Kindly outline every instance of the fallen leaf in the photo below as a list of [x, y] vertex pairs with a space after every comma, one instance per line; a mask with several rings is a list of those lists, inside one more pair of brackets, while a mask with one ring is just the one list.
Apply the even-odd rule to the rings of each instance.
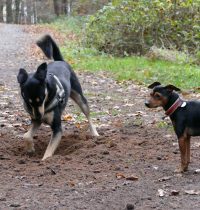
[[199, 195], [200, 193], [200, 191], [190, 190], [185, 190], [185, 193], [191, 195]]
[[56, 171], [52, 168], [51, 167], [47, 167], [47, 169], [49, 169], [52, 175], [56, 175]]
[[165, 192], [163, 189], [158, 189], [158, 193], [159, 197], [163, 197]]
[[196, 173], [194, 174], [200, 173], [200, 169], [196, 169], [194, 173]]
[[101, 170], [95, 170], [92, 172], [97, 173], [101, 173]]
[[81, 128], [81, 124], [79, 123], [75, 123], [75, 126], [80, 129]]
[[172, 176], [166, 176], [159, 179], [160, 182], [166, 181], [172, 178]]
[[74, 187], [75, 186], [75, 182], [71, 181], [70, 180], [67, 184], [71, 187]]
[[156, 170], [158, 170], [159, 167], [158, 166], [154, 166], [152, 167]]
[[127, 176], [121, 173], [117, 173], [116, 176], [117, 179], [125, 179], [130, 181], [134, 181], [138, 180], [138, 177], [134, 175]]
[[179, 191], [175, 190], [172, 190], [170, 195], [175, 196], [179, 195]]
[[117, 179], [121, 179], [126, 178], [124, 174], [121, 173], [117, 173], [116, 176]]
[[68, 115], [63, 116], [63, 120], [66, 121], [70, 121], [74, 118], [72, 116], [67, 114]]
[[135, 181], [139, 180], [138, 179], [138, 177], [133, 175], [126, 177], [126, 180]]

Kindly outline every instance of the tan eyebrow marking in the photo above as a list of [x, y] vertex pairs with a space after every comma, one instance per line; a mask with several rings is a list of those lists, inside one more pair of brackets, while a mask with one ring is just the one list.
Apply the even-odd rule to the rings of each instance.
[[157, 92], [154, 93], [155, 98], [156, 96], [161, 97], [162, 97], [162, 94], [161, 94]]

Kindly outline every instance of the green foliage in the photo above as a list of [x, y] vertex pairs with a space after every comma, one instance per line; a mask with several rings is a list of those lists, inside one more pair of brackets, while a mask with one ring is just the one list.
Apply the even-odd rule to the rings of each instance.
[[91, 56], [89, 59], [85, 57], [75, 60], [73, 65], [74, 69], [79, 70], [85, 70], [93, 72], [101, 71], [105, 71], [110, 72], [115, 79], [119, 81], [123, 81], [134, 80], [140, 84], [147, 85], [155, 81], [159, 81], [165, 84], [173, 84], [185, 90], [190, 89], [194, 89], [200, 86], [200, 67], [198, 66], [187, 64], [178, 64], [178, 63], [159, 60], [151, 60], [147, 58], [143, 57], [136, 57], [136, 56], [121, 58], [117, 57], [103, 56]]
[[173, 49], [187, 51], [195, 54], [200, 48], [200, 0], [132, 0], [114, 0], [93, 16], [91, 16], [86, 29], [86, 45], [94, 47], [101, 51], [117, 55], [126, 55], [134, 53], [144, 54], [154, 45], [161, 48]]
[[58, 18], [57, 18], [49, 24], [45, 24], [52, 27], [61, 32], [66, 34], [71, 33], [75, 33], [73, 34], [80, 35], [82, 33], [83, 27], [84, 26], [83, 23], [85, 23], [86, 19], [85, 17], [81, 17], [77, 16], [78, 17], [66, 16], [62, 16]]
[[[183, 89], [192, 89], [196, 87], [200, 87], [200, 66], [191, 65], [189, 56], [182, 53], [157, 49], [152, 47], [150, 54], [154, 56], [151, 59], [143, 57], [135, 56], [127, 57], [129, 56], [123, 58], [110, 56], [104, 53], [99, 53], [99, 51], [94, 48], [87, 48], [82, 45], [82, 39], [85, 22], [86, 18], [76, 17], [78, 18], [60, 18], [56, 20], [50, 25], [66, 35], [66, 40], [61, 49], [66, 61], [70, 63], [74, 67], [75, 71], [89, 71], [93, 72], [100, 71], [107, 71], [119, 81], [136, 80], [139, 84], [143, 84], [147, 85], [155, 81], [159, 81], [166, 84], [171, 83]], [[71, 40], [69, 34], [73, 34], [79, 38], [74, 39]], [[200, 51], [196, 52], [196, 57], [200, 59]]]

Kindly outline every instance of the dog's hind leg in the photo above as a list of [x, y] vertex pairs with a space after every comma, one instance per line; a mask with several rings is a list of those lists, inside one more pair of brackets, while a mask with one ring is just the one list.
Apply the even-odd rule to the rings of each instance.
[[33, 137], [39, 127], [40, 127], [41, 124], [42, 123], [34, 120], [32, 120], [31, 128], [29, 129], [27, 133], [23, 134], [25, 135], [23, 136], [26, 143], [26, 149], [28, 153], [32, 153], [36, 150], [34, 148]]
[[73, 89], [71, 90], [71, 94], [70, 96], [77, 104], [85, 115], [88, 120], [90, 128], [91, 134], [94, 136], [99, 136], [98, 132], [97, 132], [96, 128], [92, 122], [91, 118], [90, 117], [90, 110], [86, 99], [83, 95], [81, 90], [81, 93], [79, 93], [75, 90]]
[[47, 148], [43, 157], [42, 160], [44, 160], [52, 156], [53, 156], [53, 155], [59, 144], [61, 140], [62, 135], [61, 120], [59, 116], [59, 119], [55, 120], [55, 118], [51, 126], [53, 133], [52, 131], [52, 136]]

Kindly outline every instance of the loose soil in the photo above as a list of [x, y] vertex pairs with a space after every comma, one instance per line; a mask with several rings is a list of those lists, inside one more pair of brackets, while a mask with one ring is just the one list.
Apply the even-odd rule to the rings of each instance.
[[146, 210], [150, 209], [165, 210], [175, 209], [188, 210], [195, 210], [200, 209], [200, 173], [194, 171], [200, 168], [200, 143], [199, 138], [194, 138], [192, 142], [192, 156], [189, 171], [183, 174], [175, 174], [174, 171], [180, 162], [180, 157], [177, 141], [171, 126], [169, 119], [162, 120], [164, 114], [162, 110], [149, 110], [144, 107], [144, 101], [148, 94], [148, 90], [131, 82], [119, 83], [103, 72], [93, 74], [86, 72], [77, 72], [86, 95], [90, 104], [93, 119], [101, 136], [96, 139], [90, 135], [84, 116], [79, 114], [78, 108], [70, 101], [64, 114], [63, 121], [64, 131], [61, 144], [53, 157], [45, 161], [41, 160], [51, 135], [51, 129], [44, 124], [35, 136], [35, 145], [36, 151], [34, 155], [28, 156], [24, 149], [23, 134], [27, 131], [30, 124], [29, 116], [24, 111], [19, 94], [16, 78], [19, 68], [25, 68], [30, 72], [35, 70], [37, 66], [44, 61], [42, 57], [34, 56], [33, 47], [35, 40], [43, 34], [38, 30], [34, 33], [24, 30], [25, 26], [7, 25], [0, 24], [0, 31], [0, 129], [0, 209], [22, 209], [37, 210], [42, 209], [85, 210], [122, 210], [129, 209]]

